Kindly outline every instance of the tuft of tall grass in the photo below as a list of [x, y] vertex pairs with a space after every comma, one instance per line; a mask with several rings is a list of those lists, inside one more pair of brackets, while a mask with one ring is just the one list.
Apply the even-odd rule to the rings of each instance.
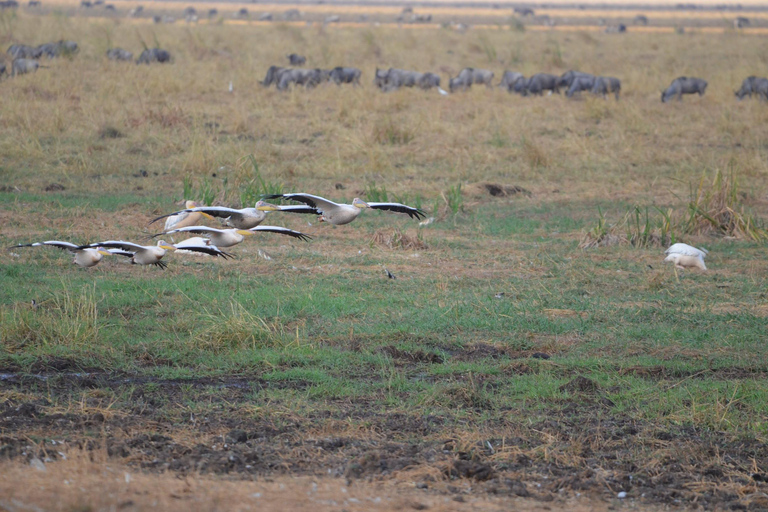
[[684, 227], [684, 232], [692, 234], [699, 234], [714, 233], [725, 236], [756, 241], [768, 241], [768, 232], [761, 221], [751, 214], [745, 211], [738, 189], [738, 184], [735, 174], [732, 169], [726, 176], [718, 169], [712, 183], [709, 187], [705, 186], [705, 176], [701, 177], [698, 186], [691, 186], [688, 207], [688, 215]]
[[23, 350], [28, 350], [32, 347], [41, 347], [64, 346], [70, 348], [90, 346], [99, 340], [99, 330], [97, 305], [93, 288], [84, 288], [78, 295], [67, 290], [36, 306], [18, 304], [0, 309], [0, 344], [5, 351], [12, 352]]
[[377, 186], [375, 182], [374, 182], [366, 186], [364, 194], [367, 201], [376, 202], [388, 202], [389, 200], [388, 193], [385, 185]]
[[522, 156], [531, 167], [534, 168], [547, 167], [549, 164], [549, 159], [545, 151], [532, 141], [524, 136], [521, 136], [521, 142]]
[[672, 220], [673, 209], [663, 210], [657, 207], [653, 207], [659, 215], [658, 217], [651, 215], [649, 207], [643, 208], [636, 204], [625, 213], [619, 221], [613, 224], [608, 224], [602, 211], [598, 206], [598, 220], [596, 225], [584, 235], [580, 244], [579, 248], [588, 248], [621, 244], [628, 244], [634, 247], [649, 247], [658, 246], [665, 247], [675, 243], [676, 238], [674, 232], [675, 227]]
[[279, 319], [268, 320], [254, 314], [241, 304], [237, 302], [232, 302], [229, 309], [213, 313], [209, 312], [203, 315], [204, 328], [191, 341], [193, 348], [218, 353], [228, 350], [237, 349], [253, 349], [283, 347], [290, 343], [290, 336], [285, 327]]
[[415, 131], [407, 127], [395, 123], [391, 118], [387, 119], [374, 125], [373, 130], [373, 139], [380, 144], [385, 145], [407, 145], [415, 139]]
[[260, 172], [258, 164], [253, 154], [249, 154], [246, 158], [246, 162], [242, 165], [243, 175], [238, 178], [236, 185], [241, 189], [240, 196], [240, 201], [242, 206], [252, 206], [264, 195], [282, 194], [284, 189], [283, 183], [276, 181], [268, 181], [263, 178]]
[[454, 216], [464, 210], [464, 205], [461, 187], [461, 183], [457, 183], [442, 194], [442, 196], [449, 210]]

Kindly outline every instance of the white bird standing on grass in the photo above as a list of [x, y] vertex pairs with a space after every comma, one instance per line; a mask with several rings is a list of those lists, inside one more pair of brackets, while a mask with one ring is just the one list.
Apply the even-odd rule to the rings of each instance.
[[665, 251], [666, 257], [664, 261], [673, 263], [676, 277], [677, 279], [677, 269], [684, 270], [688, 268], [697, 268], [703, 271], [707, 270], [704, 259], [708, 253], [706, 249], [701, 249], [682, 243], [675, 243]]
[[[153, 223], [164, 218], [185, 214], [197, 214], [224, 219], [224, 224], [232, 228], [241, 229], [250, 229], [256, 227], [265, 220], [267, 212], [274, 211], [287, 211], [293, 213], [315, 214], [319, 213], [316, 209], [309, 206], [300, 205], [285, 207], [278, 207], [259, 200], [253, 208], [233, 209], [233, 208], [210, 206], [189, 208], [159, 217], [152, 220], [149, 224]], [[166, 231], [171, 230], [166, 223]], [[178, 225], [174, 227], [180, 228], [185, 226]], [[185, 224], [186, 227], [192, 224]]]
[[312, 238], [303, 233], [285, 228], [274, 226], [259, 226], [249, 229], [220, 229], [203, 226], [190, 226], [153, 235], [153, 238], [158, 236], [181, 232], [204, 236], [212, 245], [220, 247], [229, 247], [242, 243], [246, 236], [251, 236], [259, 232], [267, 232], [280, 234], [290, 236], [305, 241]]
[[[412, 218], [420, 219], [426, 217], [425, 213], [420, 209], [397, 203], [366, 202], [356, 197], [351, 204], [338, 204], [322, 197], [301, 193], [292, 193], [290, 194], [277, 194], [264, 196], [264, 199], [274, 199], [279, 198], [301, 202], [315, 209], [321, 215], [320, 220], [335, 225], [343, 225], [351, 222], [366, 208], [384, 210], [407, 214]], [[289, 206], [272, 206], [281, 210], [292, 208]]]
[[13, 248], [28, 247], [49, 246], [68, 251], [74, 255], [73, 263], [82, 268], [87, 268], [95, 266], [102, 260], [104, 255], [110, 255], [110, 252], [100, 246], [93, 247], [88, 245], [80, 246], [68, 242], [58, 241], [46, 241], [28, 244], [21, 244], [11, 247]]

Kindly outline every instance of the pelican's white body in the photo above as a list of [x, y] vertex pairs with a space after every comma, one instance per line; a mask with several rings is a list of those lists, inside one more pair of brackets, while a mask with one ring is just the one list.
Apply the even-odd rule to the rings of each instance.
[[664, 261], [673, 263], [675, 267], [680, 269], [693, 268], [698, 268], [703, 271], [707, 270], [704, 260], [708, 252], [703, 249], [699, 249], [683, 243], [676, 243], [669, 247], [665, 253], [667, 255]]

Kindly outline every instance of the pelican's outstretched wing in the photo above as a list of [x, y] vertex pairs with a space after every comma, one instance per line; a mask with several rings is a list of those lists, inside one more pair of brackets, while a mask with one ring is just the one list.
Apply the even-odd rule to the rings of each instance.
[[208, 207], [199, 207], [186, 209], [167, 214], [156, 218], [150, 221], [149, 225], [161, 219], [173, 216], [178, 216], [184, 214], [189, 214], [195, 212], [206, 214], [212, 217], [225, 218], [242, 216], [243, 214], [241, 210], [223, 207], [216, 207], [210, 206]]
[[176, 248], [187, 251], [205, 254], [216, 257], [221, 257], [226, 259], [235, 258], [232, 254], [225, 252], [221, 250], [217, 247], [212, 245], [186, 245]]
[[413, 218], [421, 219], [426, 217], [426, 214], [421, 209], [412, 207], [398, 203], [387, 203], [367, 202], [368, 206], [373, 209], [392, 211], [406, 214]]
[[263, 196], [263, 199], [276, 199], [278, 198], [300, 202], [317, 209], [318, 213], [322, 213], [324, 211], [338, 207], [339, 205], [327, 199], [309, 194], [301, 193], [292, 193], [288, 194], [276, 194]]
[[204, 226], [188, 226], [186, 227], [180, 228], [152, 235], [152, 239], [153, 238], [166, 234], [170, 234], [174, 233], [181, 232], [196, 234], [200, 234], [204, 235], [214, 233], [223, 233], [226, 231], [220, 229]]
[[303, 233], [289, 229], [281, 227], [273, 226], [257, 226], [249, 230], [254, 232], [261, 231], [275, 233], [290, 236], [299, 239], [303, 241], [309, 241], [312, 237]]
[[123, 241], [105, 241], [97, 243], [91, 244], [85, 247], [95, 248], [100, 247], [118, 249], [128, 252], [134, 253], [138, 251], [146, 249], [146, 247], [141, 245], [129, 242]]
[[75, 252], [84, 248], [91, 247], [87, 245], [83, 246], [79, 246], [75, 244], [69, 242], [57, 241], [46, 241], [42, 242], [39, 242], [27, 244], [19, 244], [10, 248], [30, 247], [45, 246], [50, 246], [65, 250], [72, 252]]

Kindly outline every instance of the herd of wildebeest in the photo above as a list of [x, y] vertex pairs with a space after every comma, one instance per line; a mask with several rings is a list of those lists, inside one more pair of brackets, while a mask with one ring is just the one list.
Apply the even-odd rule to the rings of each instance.
[[[525, 96], [558, 93], [564, 89], [566, 97], [571, 98], [583, 92], [605, 97], [612, 93], [618, 101], [622, 87], [621, 81], [616, 77], [602, 76], [571, 70], [559, 76], [546, 73], [538, 73], [526, 78], [522, 73], [505, 70], [497, 87]], [[355, 67], [336, 67], [332, 69], [285, 67], [274, 65], [269, 68], [261, 84], [266, 87], [273, 85], [279, 90], [284, 91], [294, 86], [313, 88], [325, 83], [361, 85], [362, 70]], [[80, 49], [75, 41], [61, 41], [42, 44], [36, 47], [20, 44], [11, 45], [6, 52], [12, 59], [10, 75], [14, 76], [35, 71], [41, 66], [37, 59], [42, 57], [53, 58], [75, 55]], [[420, 72], [393, 68], [385, 69], [375, 68], [374, 85], [382, 91], [387, 92], [405, 87], [425, 89], [436, 89], [442, 94], [448, 94], [441, 86], [441, 76], [431, 72]], [[451, 93], [468, 90], [473, 85], [482, 85], [492, 89], [495, 73], [491, 70], [467, 67], [463, 69], [454, 77], [449, 77], [448, 89]], [[672, 99], [681, 100], [684, 94], [695, 94], [704, 95], [708, 84], [704, 79], [683, 76], [677, 78], [662, 92], [661, 101], [666, 102]], [[751, 76], [743, 81], [741, 87], [735, 94], [739, 100], [755, 94], [761, 99], [768, 100], [768, 78]], [[159, 48], [147, 48], [138, 57], [136, 64], [165, 63], [172, 62], [171, 53]], [[115, 61], [133, 61], [133, 52], [120, 48], [110, 48], [106, 53], [107, 59]], [[290, 66], [300, 66], [306, 64], [306, 57], [294, 53], [287, 56]], [[7, 65], [0, 61], [0, 77], [7, 72]]]

